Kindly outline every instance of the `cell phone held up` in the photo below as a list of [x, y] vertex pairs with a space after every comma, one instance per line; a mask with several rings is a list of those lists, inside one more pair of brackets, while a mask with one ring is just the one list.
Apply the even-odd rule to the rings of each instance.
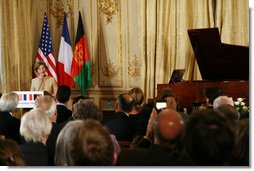
[[156, 106], [154, 106], [157, 112], [160, 112], [161, 110], [166, 108], [167, 107], [167, 103], [166, 100], [156, 100], [155, 105]]

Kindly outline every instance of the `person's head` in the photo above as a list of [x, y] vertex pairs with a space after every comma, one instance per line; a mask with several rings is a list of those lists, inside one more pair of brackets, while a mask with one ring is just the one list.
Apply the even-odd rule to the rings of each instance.
[[235, 131], [236, 133], [236, 146], [234, 149], [233, 156], [232, 158], [233, 164], [240, 163], [240, 165], [245, 166], [249, 166], [249, 141], [249, 119], [242, 119], [237, 123]]
[[132, 96], [128, 93], [123, 93], [119, 95], [117, 99], [116, 111], [118, 111], [116, 112], [120, 111], [128, 113], [131, 112], [135, 104], [135, 102]]
[[38, 75], [43, 74], [45, 74], [46, 70], [47, 72], [47, 67], [46, 63], [42, 61], [39, 61], [35, 63], [34, 66], [34, 70]]
[[168, 97], [176, 97], [175, 92], [169, 87], [165, 87], [167, 88], [163, 88], [161, 94], [160, 99], [164, 99]]
[[60, 85], [62, 86], [59, 86], [57, 90], [56, 97], [58, 101], [58, 102], [63, 103], [64, 103], [68, 102], [71, 96], [71, 90], [68, 86], [64, 85]]
[[222, 105], [227, 104], [232, 105], [230, 106], [234, 106], [234, 102], [233, 102], [232, 98], [230, 98], [227, 96], [218, 96], [215, 100], [214, 98], [213, 105], [214, 110], [215, 109]]
[[114, 159], [114, 148], [112, 140], [108, 131], [97, 121], [89, 119], [86, 119], [81, 125], [80, 129], [77, 131], [75, 136], [73, 140], [73, 148], [74, 146], [72, 153], [75, 165], [100, 166], [99, 165], [103, 166], [112, 165], [113, 165]]
[[153, 126], [154, 132], [154, 143], [157, 144], [168, 146], [174, 146], [181, 136], [183, 132], [184, 122], [182, 118], [179, 113], [172, 109], [166, 109], [164, 110], [163, 110], [159, 113], [158, 114], [156, 118]]
[[160, 98], [162, 100], [166, 100], [167, 104], [167, 108], [170, 109], [177, 110], [178, 100], [176, 96], [174, 91], [170, 88], [169, 87], [162, 89], [162, 92]]
[[56, 121], [57, 114], [56, 113], [56, 103], [55, 99], [52, 96], [46, 95], [42, 96], [38, 96], [35, 101], [35, 105], [34, 108], [40, 108], [45, 111], [48, 115], [51, 121], [54, 122]]
[[144, 94], [142, 90], [140, 88], [136, 87], [134, 88], [132, 88], [129, 92], [129, 93], [133, 98], [135, 101], [135, 109], [136, 107], [139, 111], [140, 110], [144, 101]]
[[214, 110], [220, 113], [220, 114], [228, 120], [230, 125], [234, 128], [239, 120], [240, 118], [240, 114], [232, 105], [228, 104], [225, 104], [221, 105]]
[[26, 164], [24, 157], [19, 145], [14, 140], [10, 139], [0, 139], [0, 166], [25, 166]]
[[183, 140], [186, 152], [191, 158], [195, 165], [212, 166], [218, 166], [225, 165], [228, 161], [232, 153], [235, 143], [235, 136], [234, 132], [228, 124], [225, 118], [220, 115], [220, 114], [213, 110], [207, 110], [202, 112], [192, 113], [186, 125], [184, 132], [184, 138]]
[[91, 98], [81, 95], [78, 96], [73, 99], [72, 105], [75, 105], [79, 100], [84, 99], [89, 99]]
[[74, 162], [71, 156], [71, 155], [73, 148], [72, 142], [77, 131], [79, 129], [82, 122], [82, 120], [76, 120], [68, 122], [60, 132], [57, 139], [55, 153], [55, 164], [58, 166], [64, 166], [73, 165]]
[[50, 132], [52, 127], [52, 124], [46, 112], [41, 109], [37, 108], [35, 108], [24, 114], [21, 119], [20, 128], [20, 132], [21, 136], [23, 136], [27, 142], [40, 142], [45, 143]]
[[215, 99], [220, 96], [224, 95], [223, 89], [219, 87], [208, 87], [205, 92], [206, 100], [207, 105], [212, 105], [214, 100]]
[[86, 119], [90, 119], [99, 120], [97, 121], [102, 122], [103, 118], [103, 116], [102, 112], [96, 104], [92, 101], [88, 99], [81, 99], [75, 104], [74, 104], [72, 116], [75, 119], [85, 120]]
[[19, 102], [19, 95], [18, 97], [17, 93], [13, 92], [8, 92], [10, 93], [4, 93], [1, 98], [0, 101], [0, 111], [10, 112], [14, 111], [17, 107]]

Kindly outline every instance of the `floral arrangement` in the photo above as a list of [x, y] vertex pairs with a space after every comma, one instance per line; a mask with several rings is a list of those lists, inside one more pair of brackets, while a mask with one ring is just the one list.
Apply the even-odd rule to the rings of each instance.
[[244, 118], [249, 117], [249, 105], [248, 107], [244, 101], [246, 99], [242, 98], [237, 98], [237, 101], [234, 101], [234, 106], [236, 110], [240, 113], [241, 118]]

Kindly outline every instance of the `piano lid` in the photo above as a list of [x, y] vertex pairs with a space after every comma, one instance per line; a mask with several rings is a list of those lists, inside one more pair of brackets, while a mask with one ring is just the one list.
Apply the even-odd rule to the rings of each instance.
[[204, 28], [202, 29], [188, 29], [188, 33], [192, 46], [201, 74], [203, 80], [249, 80], [249, 47], [222, 43], [220, 37], [218, 28]]

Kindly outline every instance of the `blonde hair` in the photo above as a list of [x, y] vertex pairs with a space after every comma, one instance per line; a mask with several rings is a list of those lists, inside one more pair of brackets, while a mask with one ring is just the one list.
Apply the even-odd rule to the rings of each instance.
[[139, 110], [141, 109], [144, 101], [144, 96], [143, 92], [140, 88], [136, 87], [134, 88], [132, 88], [129, 92], [129, 93], [133, 98], [135, 102], [136, 102], [135, 107], [136, 108]]
[[40, 108], [44, 110], [48, 115], [49, 116], [51, 116], [56, 113], [56, 102], [54, 98], [48, 95], [44, 95], [46, 96], [40, 96], [36, 98], [35, 103], [35, 108]]
[[20, 134], [24, 137], [26, 141], [31, 142], [29, 141], [36, 142], [41, 142], [42, 138], [47, 138], [52, 128], [52, 124], [49, 118], [46, 113], [46, 112], [41, 109], [37, 108], [35, 108], [24, 114], [22, 118], [21, 117], [20, 130]]

